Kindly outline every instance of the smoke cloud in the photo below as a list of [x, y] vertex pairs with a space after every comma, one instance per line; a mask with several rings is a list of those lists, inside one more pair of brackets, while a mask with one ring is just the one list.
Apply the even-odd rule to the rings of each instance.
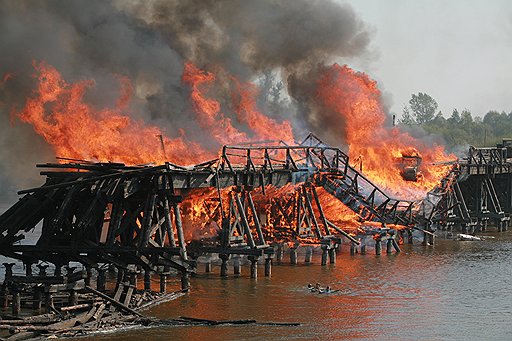
[[[208, 143], [206, 135], [194, 120], [189, 96], [190, 92], [181, 79], [184, 63], [190, 61], [204, 69], [221, 69], [243, 81], [254, 80], [269, 70], [284, 82], [296, 110], [278, 110], [280, 120], [292, 120], [295, 130], [322, 127], [322, 117], [312, 111], [309, 98], [314, 81], [323, 66], [331, 62], [366, 55], [371, 36], [369, 31], [350, 6], [327, 0], [265, 0], [255, 1], [233, 0], [205, 0], [175, 1], [163, 0], [63, 1], [51, 0], [33, 1], [5, 0], [0, 3], [0, 78], [7, 74], [13, 74], [9, 79], [0, 83], [0, 196], [13, 188], [37, 184], [40, 180], [35, 174], [34, 163], [52, 161], [52, 151], [30, 127], [20, 122], [11, 123], [10, 112], [22, 106], [35, 87], [33, 62], [43, 60], [57, 68], [68, 82], [94, 78], [96, 86], [87, 93], [88, 101], [98, 107], [113, 105], [119, 96], [119, 76], [126, 76], [133, 82], [134, 94], [128, 113], [133, 117], [161, 127], [170, 137], [178, 136], [182, 128], [191, 140]], [[229, 111], [229, 104], [224, 114], [236, 121], [236, 115]]]

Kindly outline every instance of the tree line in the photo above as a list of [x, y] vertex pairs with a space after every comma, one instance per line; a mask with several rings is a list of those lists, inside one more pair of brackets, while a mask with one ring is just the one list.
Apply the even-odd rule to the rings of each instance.
[[503, 137], [512, 137], [512, 112], [489, 111], [483, 117], [477, 116], [473, 117], [472, 113], [466, 109], [460, 111], [454, 108], [449, 118], [445, 118], [442, 112], [438, 110], [438, 104], [432, 97], [425, 93], [413, 94], [407, 105], [403, 108], [402, 118], [398, 120], [398, 125], [411, 126], [415, 125], [419, 126], [429, 133], [440, 135], [445, 141], [447, 147], [452, 148], [459, 146], [472, 145], [477, 147], [490, 146], [494, 146], [502, 141]]

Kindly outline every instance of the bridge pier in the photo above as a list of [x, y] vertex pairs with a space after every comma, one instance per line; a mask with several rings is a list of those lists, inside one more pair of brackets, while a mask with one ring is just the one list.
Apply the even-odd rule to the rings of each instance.
[[283, 256], [283, 243], [279, 243], [277, 244], [276, 255], [276, 260], [277, 264], [281, 264]]
[[308, 246], [305, 250], [305, 257], [304, 262], [306, 263], [310, 263], [312, 259], [313, 250], [312, 247]]
[[326, 245], [322, 245], [321, 248], [322, 250], [321, 265], [324, 266], [327, 264], [328, 252], [328, 246]]
[[212, 270], [212, 264], [210, 260], [207, 260], [205, 264], [205, 273], [210, 273]]
[[335, 248], [331, 247], [328, 250], [329, 256], [329, 260], [330, 264], [335, 264], [336, 262], [336, 252]]
[[[106, 270], [102, 268], [98, 268], [97, 271], [98, 273], [96, 281], [96, 289], [101, 292], [105, 292], [106, 280]], [[145, 290], [150, 290], [150, 278], [146, 279], [146, 276], [150, 276], [150, 272], [146, 270], [145, 275], [145, 277], [144, 282]], [[147, 282], [148, 284], [145, 283]]]
[[189, 271], [183, 271], [181, 275], [181, 289], [184, 291], [189, 291], [190, 289], [190, 276], [188, 272]]
[[363, 236], [360, 240], [361, 244], [360, 245], [360, 251], [361, 255], [366, 255], [367, 251], [366, 250], [367, 245], [366, 244], [366, 236]]
[[248, 256], [248, 258], [250, 262], [250, 277], [253, 279], [257, 279], [257, 270], [258, 260], [258, 256]]
[[272, 256], [270, 255], [269, 254], [265, 260], [265, 276], [267, 277], [271, 277], [272, 267]]
[[297, 254], [297, 247], [294, 247], [290, 248], [290, 264], [295, 265], [299, 264], [298, 263]]
[[219, 258], [221, 259], [221, 265], [220, 276], [223, 277], [227, 277], [228, 275], [228, 264], [227, 264], [229, 257], [229, 255], [225, 254], [219, 254]]
[[387, 254], [391, 254], [393, 249], [393, 246], [392, 239], [390, 236], [387, 240], [386, 245], [386, 252]]
[[237, 255], [233, 257], [233, 270], [235, 275], [240, 275], [241, 273], [241, 256]]
[[375, 254], [377, 255], [381, 255], [382, 249], [382, 241], [380, 236], [378, 236], [375, 240]]
[[356, 254], [357, 252], [357, 244], [353, 242], [351, 242], [350, 247], [350, 255], [352, 255], [352, 256]]
[[165, 293], [166, 291], [167, 279], [167, 275], [165, 274], [160, 274], [160, 293]]

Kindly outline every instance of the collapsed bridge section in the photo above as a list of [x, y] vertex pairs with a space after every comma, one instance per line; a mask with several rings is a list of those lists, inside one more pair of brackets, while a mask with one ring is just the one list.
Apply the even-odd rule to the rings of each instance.
[[[99, 264], [113, 264], [123, 269], [134, 263], [147, 271], [174, 268], [185, 276], [195, 268], [193, 258], [199, 254], [216, 253], [223, 255], [242, 254], [258, 257], [272, 254], [276, 235], [260, 222], [262, 210], [253, 200], [251, 193], [257, 190], [264, 195], [269, 188], [292, 186], [293, 200], [286, 202], [273, 201], [283, 209], [273, 210], [285, 218], [281, 227], [291, 231], [285, 241], [305, 241], [325, 244], [327, 249], [332, 249], [342, 235], [355, 243], [359, 241], [329, 220], [323, 212], [316, 188], [323, 188], [356, 213], [359, 219], [384, 223], [411, 225], [415, 223], [416, 203], [392, 199], [349, 164], [347, 155], [337, 148], [328, 147], [311, 134], [301, 145], [224, 146], [219, 159], [188, 167], [168, 163], [158, 166], [128, 166], [112, 163], [77, 162], [37, 165], [49, 169], [41, 172], [46, 178], [46, 183], [40, 187], [20, 191], [24, 196], [0, 217], [0, 253], [28, 264], [44, 261], [54, 264], [57, 268], [73, 260], [94, 268]], [[202, 188], [216, 190], [217, 204], [210, 214], [210, 223], [215, 223], [217, 235], [207, 243], [191, 245], [187, 251], [187, 227], [183, 223], [182, 204], [193, 191]], [[35, 229], [41, 222], [41, 233], [35, 244], [22, 242], [26, 233]]]
[[[387, 252], [400, 251], [393, 228], [399, 228], [398, 237], [412, 239], [412, 229], [419, 229], [431, 242], [435, 228], [467, 228], [478, 225], [482, 231], [487, 221], [494, 220], [506, 228], [512, 208], [511, 164], [502, 151], [471, 150], [467, 160], [457, 163], [441, 182], [424, 200], [413, 201], [393, 199], [349, 163], [349, 157], [339, 149], [328, 146], [311, 134], [299, 145], [272, 144], [224, 146], [218, 159], [187, 167], [168, 163], [157, 166], [130, 166], [114, 163], [96, 163], [79, 160], [71, 162], [38, 165], [46, 179], [44, 186], [20, 191], [23, 197], [0, 217], [0, 254], [22, 261], [26, 265], [27, 279], [15, 279], [28, 285], [39, 278], [32, 276], [32, 265], [36, 264], [43, 269], [49, 263], [54, 265], [54, 276], [60, 278], [61, 269], [76, 261], [87, 270], [84, 278], [89, 281], [94, 268], [98, 275], [98, 290], [104, 292], [105, 269], [114, 265], [119, 271], [114, 296], [128, 302], [135, 286], [124, 280], [133, 281], [136, 267], [143, 270], [145, 289], [150, 289], [152, 273], [160, 277], [161, 290], [165, 291], [166, 278], [172, 271], [180, 273], [184, 290], [188, 290], [190, 273], [196, 270], [198, 256], [217, 254], [222, 261], [221, 275], [227, 275], [227, 259], [246, 255], [251, 263], [251, 277], [256, 277], [258, 259], [265, 258], [265, 274], [269, 275], [274, 253], [279, 259], [284, 243], [289, 247], [292, 261], [299, 244], [317, 244], [322, 248], [322, 264], [335, 261], [335, 250], [343, 238], [350, 240], [352, 253], [359, 243], [362, 254], [365, 250], [365, 235], [372, 235], [376, 251], [380, 255], [381, 242], [387, 239]], [[337, 211], [327, 210], [325, 203], [326, 196], [352, 212], [352, 219], [365, 223], [351, 228], [336, 220]], [[25, 240], [27, 233], [41, 230], [32, 243]], [[470, 190], [475, 183], [480, 190]], [[6, 264], [6, 269], [12, 269], [12, 264]]]

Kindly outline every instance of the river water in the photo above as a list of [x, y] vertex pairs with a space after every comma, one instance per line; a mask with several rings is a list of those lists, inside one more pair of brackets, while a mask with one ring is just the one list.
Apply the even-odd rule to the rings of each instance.
[[[315, 253], [312, 264], [290, 265], [286, 254], [281, 265], [274, 264], [271, 278], [263, 277], [263, 264], [259, 268], [259, 279], [249, 279], [249, 267], [243, 267], [241, 276], [219, 277], [219, 266], [214, 266], [213, 273], [203, 273], [204, 266], [199, 266], [198, 275], [191, 279], [192, 291], [183, 297], [156, 307], [146, 313], [163, 319], [184, 316], [219, 320], [226, 319], [254, 319], [260, 322], [300, 322], [301, 326], [240, 326], [144, 328], [114, 334], [96, 335], [85, 340], [122, 340], [147, 341], [167, 339], [194, 340], [322, 340], [330, 339], [378, 340], [476, 340], [489, 339], [512, 340], [512, 232], [486, 234], [492, 237], [480, 242], [466, 242], [438, 239], [435, 246], [402, 245], [403, 253], [375, 256], [372, 249], [365, 255], [350, 256], [347, 244], [343, 248], [335, 265], [320, 266], [320, 252]], [[316, 282], [330, 286], [340, 292], [329, 294], [311, 293], [306, 284]], [[170, 279], [169, 290], [179, 290], [179, 278]], [[20, 273], [24, 270], [18, 264], [14, 271]], [[304, 254], [299, 254], [299, 259], [303, 261]], [[154, 289], [158, 289], [158, 283], [154, 283]]]
[[[403, 245], [403, 253], [377, 256], [373, 254], [351, 256], [346, 248], [339, 254], [335, 265], [320, 266], [320, 254], [314, 254], [313, 263], [293, 266], [285, 263], [273, 266], [272, 278], [259, 277], [256, 281], [249, 278], [248, 267], [243, 267], [243, 275], [220, 278], [218, 266], [211, 274], [200, 273], [191, 280], [192, 288], [191, 293], [174, 301], [163, 304], [146, 313], [161, 318], [173, 318], [184, 316], [212, 319], [255, 319], [259, 321], [300, 322], [298, 327], [261, 326], [176, 327], [132, 330], [127, 332], [97, 336], [89, 340], [231, 340], [338, 340], [343, 339], [366, 340], [419, 340], [474, 340], [491, 339], [510, 340], [512, 336], [512, 270], [510, 264], [512, 257], [512, 232], [488, 234], [494, 237], [481, 242], [463, 242], [438, 239], [435, 246]], [[305, 286], [317, 282], [341, 290], [331, 294], [311, 293]], [[263, 275], [262, 264], [258, 274]]]

